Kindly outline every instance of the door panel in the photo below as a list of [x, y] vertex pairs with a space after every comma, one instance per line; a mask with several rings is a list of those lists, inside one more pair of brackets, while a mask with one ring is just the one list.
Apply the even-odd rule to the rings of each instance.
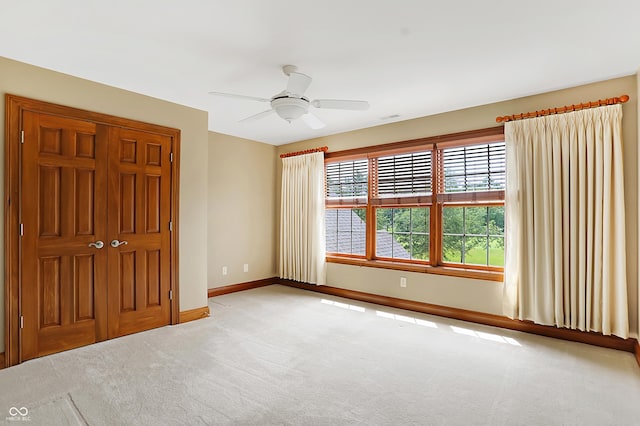
[[[169, 223], [171, 215], [171, 137], [25, 111], [23, 116], [25, 135], [22, 164], [22, 203], [24, 231], [22, 242], [22, 309], [24, 320], [21, 349], [23, 360], [169, 324], [171, 319], [170, 290], [170, 240]], [[98, 240], [105, 242], [102, 250], [88, 245]], [[116, 248], [110, 245], [112, 239], [126, 242]]]
[[95, 187], [95, 170], [75, 170], [75, 181], [76, 185], [75, 198], [75, 215], [74, 230], [76, 236], [87, 235], [94, 235], [94, 218], [95, 212], [94, 207], [95, 199], [95, 194], [93, 190]]
[[96, 155], [107, 155], [108, 133], [106, 127], [87, 122], [25, 111], [23, 116], [25, 137], [22, 160], [22, 222], [24, 226], [22, 241], [22, 291], [21, 298], [24, 327], [22, 331], [22, 361], [106, 339], [107, 254], [105, 250], [89, 247], [89, 243], [106, 238], [106, 197], [95, 197], [96, 193], [106, 193], [107, 171], [106, 163], [95, 160]]
[[[170, 164], [171, 149], [179, 154], [180, 130], [10, 95], [6, 95], [5, 194], [5, 346], [7, 367], [25, 360], [129, 333], [178, 321], [177, 296], [169, 302], [168, 288], [177, 289], [177, 265], [171, 264], [178, 254], [177, 232], [170, 233], [167, 228], [171, 217], [178, 214], [177, 164]], [[131, 242], [118, 248], [111, 248], [108, 243], [115, 238]], [[105, 242], [102, 250], [88, 245], [99, 240]], [[117, 255], [112, 267], [110, 252]], [[111, 200], [118, 205], [110, 208]], [[139, 129], [134, 132], [119, 129]]]
[[171, 137], [139, 131], [117, 128], [112, 128], [110, 132], [108, 204], [109, 214], [108, 233], [110, 240], [125, 242], [118, 247], [108, 247], [109, 282], [108, 293], [109, 300], [118, 302], [109, 304], [109, 338], [170, 324], [170, 234], [169, 230], [171, 185], [171, 167], [170, 163]]

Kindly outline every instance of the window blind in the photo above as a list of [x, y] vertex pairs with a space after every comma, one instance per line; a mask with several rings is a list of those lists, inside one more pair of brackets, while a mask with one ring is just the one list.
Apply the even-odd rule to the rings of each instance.
[[358, 160], [330, 163], [326, 164], [326, 196], [330, 198], [346, 198], [367, 197], [368, 171], [368, 162], [366, 159]]
[[408, 195], [430, 195], [432, 192], [432, 164], [430, 151], [412, 153], [381, 157], [377, 158], [376, 164], [377, 178], [375, 188], [377, 192], [377, 196], [381, 198]]
[[442, 150], [443, 174], [443, 193], [500, 190], [505, 190], [505, 165], [506, 159], [504, 141], [495, 143], [447, 148]]

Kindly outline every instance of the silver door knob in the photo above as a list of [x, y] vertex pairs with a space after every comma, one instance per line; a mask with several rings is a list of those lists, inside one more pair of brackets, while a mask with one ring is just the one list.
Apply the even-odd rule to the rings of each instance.
[[98, 240], [99, 241], [93, 242], [88, 244], [89, 247], [96, 247], [94, 248], [100, 249], [104, 247], [104, 243], [102, 241]]
[[120, 241], [116, 239], [115, 239], [111, 241], [110, 245], [115, 248], [119, 247], [119, 246], [128, 244], [128, 242], [126, 241]]

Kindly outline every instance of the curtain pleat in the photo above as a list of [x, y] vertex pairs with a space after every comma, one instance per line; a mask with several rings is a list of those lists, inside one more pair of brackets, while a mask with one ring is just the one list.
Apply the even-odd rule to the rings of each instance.
[[280, 278], [288, 279], [313, 284], [324, 285], [326, 278], [325, 252], [324, 197], [324, 156], [322, 152], [282, 158], [281, 213], [280, 230], [280, 249], [279, 274]]
[[505, 197], [506, 242], [505, 263], [504, 311], [509, 317], [543, 324], [628, 337], [628, 321], [623, 163], [621, 126], [622, 110], [620, 104], [568, 113], [505, 123], [505, 134], [507, 157], [507, 187]]

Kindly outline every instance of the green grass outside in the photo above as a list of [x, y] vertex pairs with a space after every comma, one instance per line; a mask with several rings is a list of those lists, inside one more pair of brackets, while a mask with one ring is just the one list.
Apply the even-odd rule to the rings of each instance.
[[[486, 265], [486, 252], [479, 248], [473, 248], [466, 253], [466, 263], [482, 265]], [[491, 248], [489, 254], [489, 266], [497, 266], [501, 267], [504, 266], [504, 248]]]

